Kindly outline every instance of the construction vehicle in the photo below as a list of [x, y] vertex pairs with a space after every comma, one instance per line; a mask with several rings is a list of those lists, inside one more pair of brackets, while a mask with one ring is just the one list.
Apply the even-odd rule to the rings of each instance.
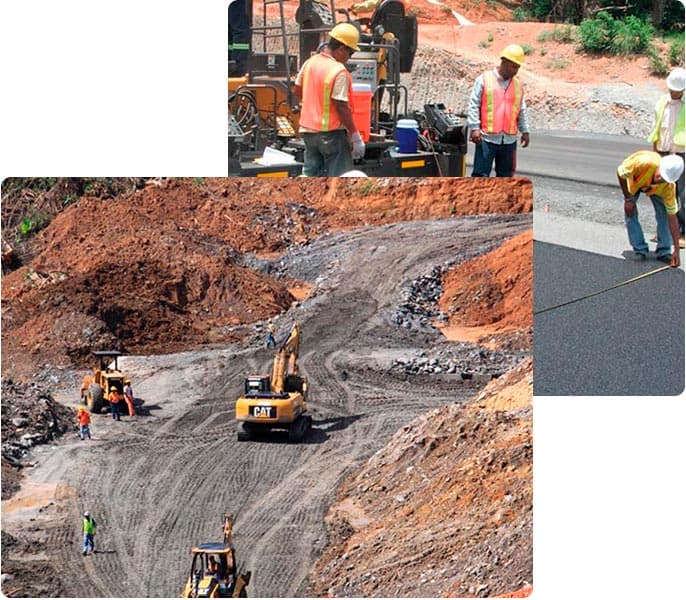
[[94, 413], [100, 413], [103, 407], [108, 405], [108, 397], [111, 390], [115, 387], [121, 394], [125, 385], [130, 383], [130, 379], [119, 370], [117, 358], [123, 354], [116, 350], [100, 350], [91, 352], [98, 360], [98, 364], [93, 367], [93, 374], [84, 377], [81, 389], [81, 402], [86, 404], [89, 410]]
[[[223, 523], [223, 542], [218, 542], [201, 544], [192, 548], [192, 557], [190, 573], [186, 582], [183, 593], [183, 598], [248, 597], [246, 588], [251, 578], [251, 571], [240, 573], [236, 563], [235, 550], [232, 541], [232, 516], [225, 512]], [[211, 557], [218, 567], [214, 573], [210, 566]]]
[[273, 363], [271, 375], [251, 375], [246, 378], [244, 384], [244, 393], [236, 400], [235, 415], [237, 422], [237, 439], [242, 442], [252, 439], [256, 434], [277, 429], [284, 429], [288, 431], [288, 439], [292, 442], [302, 442], [312, 425], [312, 418], [307, 412], [306, 400], [307, 392], [307, 379], [298, 373], [297, 359], [299, 351], [300, 333], [299, 324], [295, 323], [289, 333], [279, 345]]
[[[407, 14], [402, 0], [382, 0], [370, 18], [351, 19], [347, 9], [337, 9], [333, 0], [299, 0], [294, 23], [287, 23], [284, 7], [288, 0], [261, 0], [262, 10], [253, 16], [253, 1], [246, 0], [251, 31], [249, 47], [248, 73], [228, 78], [229, 102], [229, 174], [241, 176], [296, 176], [301, 174], [304, 157], [304, 143], [298, 133], [300, 106], [294, 91], [294, 82], [300, 67], [328, 38], [327, 34], [337, 23], [348, 21], [361, 31], [359, 50], [345, 65], [351, 73], [354, 89], [366, 89], [370, 93], [355, 92], [352, 101], [353, 115], [366, 144], [365, 156], [353, 166], [370, 176], [464, 176], [466, 168], [467, 142], [466, 115], [452, 113], [441, 103], [425, 104], [422, 110], [407, 110], [407, 88], [400, 83], [400, 74], [411, 72], [417, 45], [417, 16]], [[399, 152], [399, 125], [416, 121], [418, 128], [417, 152]], [[385, 79], [380, 79], [380, 64], [386, 67]], [[268, 156], [284, 157], [267, 161]], [[233, 63], [229, 53], [230, 74]], [[371, 105], [365, 105], [371, 96]]]

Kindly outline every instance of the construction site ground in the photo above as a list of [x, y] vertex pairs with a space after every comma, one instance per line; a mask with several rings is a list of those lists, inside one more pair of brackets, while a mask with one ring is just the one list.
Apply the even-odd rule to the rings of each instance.
[[[235, 514], [234, 536], [240, 564], [254, 573], [248, 591], [250, 596], [485, 596], [527, 590], [532, 581], [532, 527], [531, 352], [532, 188], [527, 180], [286, 180], [151, 180], [114, 198], [85, 197], [58, 213], [24, 253], [24, 266], [3, 275], [3, 418], [2, 591], [9, 596], [174, 596], [182, 592], [193, 544], [219, 539], [222, 513]], [[280, 336], [297, 320], [302, 326], [301, 370], [309, 379], [313, 429], [304, 444], [289, 444], [284, 433], [253, 442], [237, 443], [232, 408], [247, 373], [268, 372], [274, 352], [264, 347], [266, 318], [273, 315]], [[89, 349], [116, 346], [126, 349], [119, 365], [132, 377], [138, 414], [115, 422], [108, 414], [94, 415], [91, 441], [80, 441], [75, 419], [81, 377], [87, 372]], [[81, 556], [80, 513], [88, 508], [98, 521], [95, 555]]]

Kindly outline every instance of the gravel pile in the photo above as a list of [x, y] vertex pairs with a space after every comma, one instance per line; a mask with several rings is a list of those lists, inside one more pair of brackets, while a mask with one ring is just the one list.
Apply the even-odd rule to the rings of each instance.
[[25, 457], [35, 445], [48, 443], [72, 428], [76, 427], [74, 414], [72, 410], [56, 402], [47, 390], [33, 383], [16, 383], [10, 379], [2, 378], [2, 458], [14, 466], [21, 466], [21, 459]]

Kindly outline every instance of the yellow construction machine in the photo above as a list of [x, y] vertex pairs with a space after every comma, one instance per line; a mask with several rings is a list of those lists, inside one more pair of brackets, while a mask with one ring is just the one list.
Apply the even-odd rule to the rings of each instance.
[[278, 347], [273, 363], [271, 375], [252, 375], [245, 378], [244, 393], [236, 400], [235, 414], [237, 422], [237, 440], [242, 441], [250, 440], [257, 433], [274, 429], [287, 429], [290, 442], [301, 442], [311, 427], [313, 418], [307, 413], [306, 401], [307, 391], [307, 379], [298, 373], [297, 359], [299, 351], [300, 333], [299, 324], [295, 323], [284, 340]]
[[98, 364], [94, 366], [92, 375], [84, 376], [81, 389], [81, 402], [87, 404], [89, 410], [94, 413], [100, 413], [103, 407], [108, 404], [107, 398], [110, 392], [115, 387], [121, 395], [124, 386], [131, 380], [119, 370], [117, 360], [122, 353], [116, 350], [103, 350], [91, 352], [98, 360]]
[[192, 549], [191, 569], [184, 588], [183, 598], [248, 597], [246, 588], [251, 578], [251, 572], [240, 573], [236, 563], [235, 550], [231, 539], [232, 533], [232, 516], [225, 512], [223, 527], [223, 542], [208, 543], [200, 544]]

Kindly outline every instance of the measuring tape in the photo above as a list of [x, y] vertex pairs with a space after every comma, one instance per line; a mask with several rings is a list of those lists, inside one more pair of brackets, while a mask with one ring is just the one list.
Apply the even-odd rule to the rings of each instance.
[[616, 288], [626, 285], [668, 269], [673, 268], [670, 266], [663, 266], [616, 284], [601, 290], [578, 298], [536, 311], [532, 314], [536, 315], [578, 302], [582, 300], [596, 296]]

